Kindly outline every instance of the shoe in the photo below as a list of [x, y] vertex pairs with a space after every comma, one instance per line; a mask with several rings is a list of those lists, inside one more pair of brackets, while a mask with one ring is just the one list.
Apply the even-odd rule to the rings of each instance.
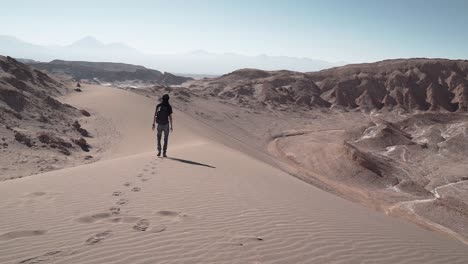
[[163, 156], [163, 157], [167, 157], [166, 153], [164, 151]]
[[159, 158], [161, 156], [161, 152], [159, 151], [157, 155]]

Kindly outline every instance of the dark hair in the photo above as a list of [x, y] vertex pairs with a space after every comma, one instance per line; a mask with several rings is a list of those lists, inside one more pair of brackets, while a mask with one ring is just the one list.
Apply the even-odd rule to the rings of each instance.
[[162, 103], [168, 103], [170, 98], [168, 94], [164, 94], [162, 97]]

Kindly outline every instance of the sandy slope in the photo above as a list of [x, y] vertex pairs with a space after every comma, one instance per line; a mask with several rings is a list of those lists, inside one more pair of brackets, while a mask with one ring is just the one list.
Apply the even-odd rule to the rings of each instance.
[[180, 112], [175, 113], [175, 132], [171, 136], [170, 154], [174, 159], [157, 159], [153, 153], [154, 137], [150, 129], [154, 103], [147, 98], [128, 92], [100, 87], [87, 87], [84, 93], [67, 98], [68, 102], [87, 108], [97, 115], [96, 124], [97, 138], [108, 142], [110, 149], [99, 162], [0, 183], [0, 263], [467, 263], [468, 251], [465, 245], [448, 237], [422, 229], [412, 224], [380, 214], [317, 189], [273, 167], [211, 140], [213, 131]]

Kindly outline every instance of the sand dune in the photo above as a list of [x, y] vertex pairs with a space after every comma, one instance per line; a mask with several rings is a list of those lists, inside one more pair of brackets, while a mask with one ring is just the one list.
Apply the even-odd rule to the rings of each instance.
[[150, 130], [154, 101], [131, 92], [96, 86], [86, 86], [83, 92], [64, 98], [69, 103], [88, 110], [97, 116], [86, 125], [93, 128], [96, 136], [93, 140], [104, 140], [109, 150], [102, 154], [103, 159], [97, 162], [0, 183], [0, 263], [467, 263], [468, 251], [465, 245], [444, 235], [425, 230], [413, 224], [378, 213], [325, 192], [303, 182], [269, 165], [222, 144], [222, 137], [208, 127], [179, 111], [175, 111], [175, 128], [170, 140], [171, 146], [168, 159], [156, 158], [154, 151], [154, 135]]

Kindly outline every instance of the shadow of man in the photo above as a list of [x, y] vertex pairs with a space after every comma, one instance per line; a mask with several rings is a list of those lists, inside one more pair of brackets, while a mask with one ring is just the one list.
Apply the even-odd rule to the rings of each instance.
[[202, 166], [212, 168], [217, 168], [215, 167], [210, 165], [197, 162], [189, 160], [176, 158], [170, 157], [168, 159], [184, 163], [192, 165]]

